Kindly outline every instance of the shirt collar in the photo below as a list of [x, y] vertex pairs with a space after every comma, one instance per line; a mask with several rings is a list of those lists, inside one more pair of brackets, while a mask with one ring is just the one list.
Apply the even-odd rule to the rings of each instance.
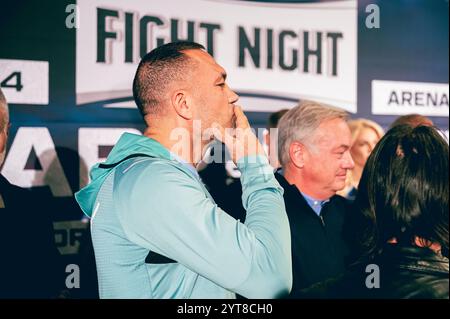
[[[314, 211], [318, 215], [320, 215], [320, 212], [322, 208], [326, 203], [330, 201], [330, 198], [329, 198], [325, 200], [320, 200], [314, 199], [314, 198], [307, 195], [299, 190], [299, 191], [305, 199], [308, 204]], [[284, 173], [283, 169], [278, 169], [277, 172], [284, 177]]]
[[308, 204], [314, 211], [317, 215], [320, 215], [322, 207], [328, 202], [330, 201], [330, 199], [322, 200], [318, 200], [311, 197], [300, 191], [300, 192], [305, 199]]
[[326, 203], [330, 201], [330, 199], [329, 198], [325, 200], [318, 200], [311, 197], [300, 191], [300, 192], [305, 199], [308, 203], [310, 205], [318, 205], [320, 204], [322, 206]]

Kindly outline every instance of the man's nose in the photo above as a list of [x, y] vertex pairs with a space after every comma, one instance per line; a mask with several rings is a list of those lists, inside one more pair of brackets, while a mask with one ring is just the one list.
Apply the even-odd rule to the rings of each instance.
[[228, 99], [230, 104], [234, 104], [235, 103], [239, 100], [239, 96], [232, 90], [230, 88], [229, 92], [230, 91], [229, 97]]
[[355, 165], [355, 164], [351, 155], [350, 152], [346, 152], [345, 160], [344, 164], [344, 168], [347, 169], [353, 169]]

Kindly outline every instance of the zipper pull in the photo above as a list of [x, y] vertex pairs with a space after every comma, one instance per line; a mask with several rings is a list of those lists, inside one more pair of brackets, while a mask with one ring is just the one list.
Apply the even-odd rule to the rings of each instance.
[[319, 215], [319, 217], [321, 220], [322, 226], [325, 227], [325, 223], [322, 215]]

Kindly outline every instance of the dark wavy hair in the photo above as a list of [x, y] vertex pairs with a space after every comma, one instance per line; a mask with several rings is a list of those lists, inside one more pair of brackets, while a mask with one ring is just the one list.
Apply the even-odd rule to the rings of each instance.
[[430, 246], [433, 242], [441, 245], [443, 255], [448, 256], [449, 236], [449, 215], [448, 208], [449, 186], [449, 145], [434, 127], [420, 126], [414, 128], [407, 125], [400, 125], [391, 129], [379, 142], [371, 154], [366, 163], [359, 186], [355, 206], [359, 212], [351, 224], [359, 226], [353, 229], [357, 237], [358, 256], [371, 257], [382, 251], [388, 240], [395, 238], [399, 245], [413, 246], [418, 237], [425, 246]]

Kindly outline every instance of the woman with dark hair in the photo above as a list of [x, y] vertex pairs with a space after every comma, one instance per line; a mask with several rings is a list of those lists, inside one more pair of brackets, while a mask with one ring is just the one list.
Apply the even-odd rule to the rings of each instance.
[[421, 126], [414, 128], [403, 124], [393, 128], [381, 139], [367, 161], [360, 183], [355, 208], [351, 222], [347, 226], [352, 235], [351, 242], [358, 258], [345, 275], [315, 285], [297, 293], [296, 297], [319, 298], [449, 298], [449, 262], [448, 258], [449, 228], [448, 198], [449, 194], [449, 146], [434, 127]]

